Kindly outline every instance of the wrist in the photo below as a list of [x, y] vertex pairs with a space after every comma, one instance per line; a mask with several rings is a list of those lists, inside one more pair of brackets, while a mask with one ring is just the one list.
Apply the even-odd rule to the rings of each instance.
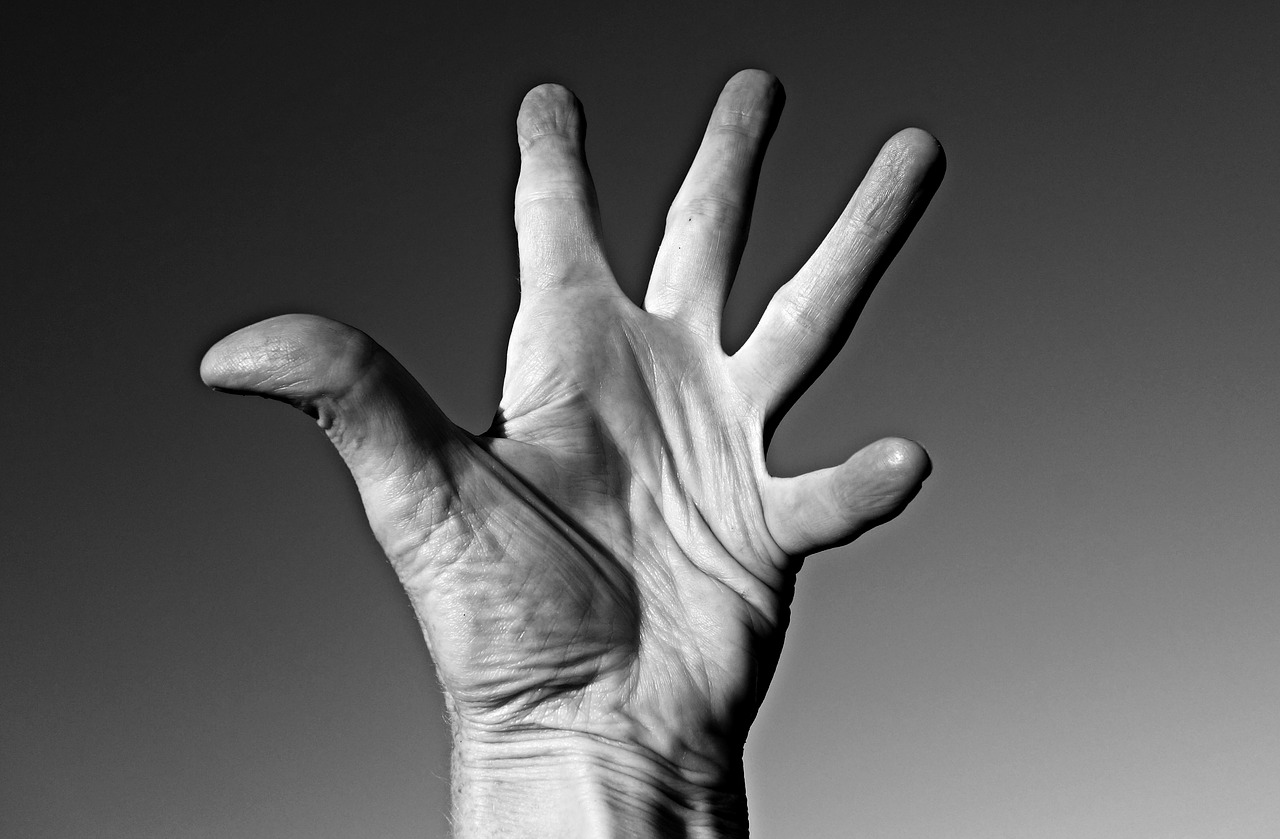
[[464, 729], [455, 723], [452, 768], [454, 830], [458, 839], [509, 836], [566, 839], [603, 839], [683, 836], [689, 839], [716, 839], [747, 836], [747, 808], [740, 755], [732, 764], [694, 778], [648, 748], [595, 735], [554, 730], [497, 734]]

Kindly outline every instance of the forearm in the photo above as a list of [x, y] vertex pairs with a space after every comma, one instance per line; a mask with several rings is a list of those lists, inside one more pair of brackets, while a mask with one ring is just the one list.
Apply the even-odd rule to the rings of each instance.
[[642, 747], [633, 747], [587, 735], [557, 732], [496, 738], [464, 734], [455, 729], [452, 768], [453, 818], [456, 839], [494, 839], [512, 837], [535, 839], [592, 839], [682, 837], [689, 839], [718, 839], [747, 836], [747, 809], [740, 762], [728, 769], [714, 789], [689, 780], [679, 770]]

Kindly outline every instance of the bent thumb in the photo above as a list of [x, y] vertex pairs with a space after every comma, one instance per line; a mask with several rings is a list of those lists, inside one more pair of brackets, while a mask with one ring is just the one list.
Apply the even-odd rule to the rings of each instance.
[[[340, 453], [356, 481], [376, 536], [393, 559], [416, 546], [405, 542], [430, 531], [432, 523], [418, 517], [443, 517], [449, 494], [437, 491], [450, 484], [448, 457], [462, 437], [411, 375], [369, 336], [353, 327], [318, 316], [293, 314], [272, 318], [235, 331], [208, 350], [199, 366], [202, 380], [213, 389], [240, 394], [251, 394], [286, 402], [314, 417]], [[410, 519], [418, 519], [411, 530], [403, 526]], [[432, 505], [423, 504], [426, 498], [437, 499]]]

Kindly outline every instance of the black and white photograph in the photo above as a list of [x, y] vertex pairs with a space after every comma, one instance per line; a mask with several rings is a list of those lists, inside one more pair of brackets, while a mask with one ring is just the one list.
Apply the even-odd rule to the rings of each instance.
[[0, 548], [0, 837], [47, 839], [1276, 839], [1280, 828], [1280, 5], [1261, 3], [942, 2], [321, 3], [18, 3], [0, 28], [0, 162], [4, 495]]

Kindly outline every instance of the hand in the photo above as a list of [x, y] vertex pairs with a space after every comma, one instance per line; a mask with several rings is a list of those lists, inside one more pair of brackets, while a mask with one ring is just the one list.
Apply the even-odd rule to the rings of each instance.
[[873, 443], [839, 466], [792, 478], [772, 477], [764, 467], [767, 432], [842, 344], [868, 294], [936, 188], [944, 167], [941, 149], [928, 133], [910, 128], [889, 140], [829, 236], [799, 273], [776, 293], [752, 336], [732, 357], [720, 348], [720, 313], [742, 253], [760, 160], [781, 108], [781, 87], [766, 73], [746, 70], [729, 81], [671, 211], [643, 307], [621, 294], [603, 254], [596, 200], [583, 153], [584, 117], [571, 92], [548, 84], [525, 97], [516, 124], [522, 159], [515, 206], [520, 259], [520, 306], [512, 330], [502, 399], [493, 428], [477, 437], [452, 425], [408, 372], [368, 337], [351, 327], [304, 314], [274, 318], [236, 332], [209, 350], [200, 372], [210, 387], [288, 401], [315, 417], [351, 468], [373, 529], [412, 601], [439, 673], [454, 727], [455, 820], [460, 835], [496, 835], [517, 824], [521, 835], [668, 835], [677, 823], [692, 836], [746, 833], [741, 749], [778, 659], [796, 573], [805, 554], [841, 544], [897, 514], [917, 491], [930, 466], [922, 448], [899, 438]]

